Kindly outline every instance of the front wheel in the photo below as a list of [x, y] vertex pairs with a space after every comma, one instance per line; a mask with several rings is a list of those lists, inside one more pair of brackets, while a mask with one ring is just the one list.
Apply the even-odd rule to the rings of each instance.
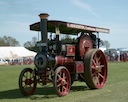
[[27, 68], [23, 69], [19, 77], [19, 87], [22, 94], [26, 96], [33, 94], [35, 92], [37, 84], [36, 80], [36, 76], [33, 74], [33, 70], [30, 68]]
[[55, 90], [56, 91], [58, 96], [63, 96], [67, 95], [70, 89], [71, 85], [71, 79], [70, 74], [66, 67], [62, 66], [61, 66], [57, 68], [54, 75], [53, 82], [53, 83]]
[[90, 49], [86, 54], [84, 58], [84, 77], [87, 84], [89, 88], [94, 89], [98, 89], [103, 87], [106, 81], [107, 77], [107, 62], [104, 54], [101, 50], [97, 49]]

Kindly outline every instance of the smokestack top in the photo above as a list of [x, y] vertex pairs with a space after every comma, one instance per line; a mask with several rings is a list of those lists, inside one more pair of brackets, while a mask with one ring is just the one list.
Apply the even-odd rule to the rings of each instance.
[[40, 19], [48, 19], [48, 15], [49, 16], [47, 13], [42, 13], [39, 15]]

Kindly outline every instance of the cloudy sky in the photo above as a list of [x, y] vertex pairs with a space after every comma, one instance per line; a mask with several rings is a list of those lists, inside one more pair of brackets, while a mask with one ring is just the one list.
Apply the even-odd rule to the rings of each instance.
[[34, 36], [38, 36], [38, 32], [30, 31], [29, 29], [29, 25], [33, 23], [37, 22], [40, 20], [38, 15], [41, 13], [47, 13], [50, 15], [49, 18], [51, 20], [59, 20], [76, 23], [94, 26], [102, 27], [110, 29], [110, 34], [106, 34], [100, 33], [100, 38], [103, 40], [108, 40], [111, 48], [123, 48], [128, 47], [128, 0], [0, 0], [0, 37], [3, 37], [4, 35], [13, 37], [18, 40], [21, 46], [27, 41], [30, 41]]

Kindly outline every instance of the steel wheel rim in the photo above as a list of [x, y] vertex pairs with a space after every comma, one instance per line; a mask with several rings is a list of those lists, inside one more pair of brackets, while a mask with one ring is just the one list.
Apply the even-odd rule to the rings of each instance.
[[106, 61], [104, 57], [102, 52], [99, 50], [93, 55], [91, 63], [91, 69], [92, 79], [94, 83], [97, 88], [102, 88], [104, 85], [106, 81], [107, 75], [107, 66]]
[[64, 67], [60, 67], [56, 69], [59, 69], [56, 71], [55, 80], [54, 80], [55, 82], [54, 86], [56, 90], [58, 95], [60, 96], [64, 96], [68, 94], [69, 90], [70, 90], [71, 82], [70, 76], [68, 70]]
[[86, 84], [87, 84], [89, 88], [94, 89], [102, 88], [104, 85], [106, 81], [107, 77], [107, 63], [104, 53], [99, 49], [91, 49], [85, 54], [84, 61], [84, 78], [86, 82]]
[[35, 92], [37, 83], [36, 82], [36, 78], [33, 74], [33, 70], [28, 68], [29, 69], [24, 69], [22, 73], [21, 71], [21, 75], [19, 81], [20, 84], [19, 85], [21, 92], [25, 95], [30, 95], [34, 93]]

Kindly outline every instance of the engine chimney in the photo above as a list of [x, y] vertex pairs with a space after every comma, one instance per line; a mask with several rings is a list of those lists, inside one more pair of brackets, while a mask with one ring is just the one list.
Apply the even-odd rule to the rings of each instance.
[[49, 15], [47, 13], [43, 13], [39, 15], [40, 19], [40, 23], [41, 37], [41, 42], [42, 44], [41, 43], [42, 49], [42, 50], [45, 54], [47, 46], [47, 20]]

